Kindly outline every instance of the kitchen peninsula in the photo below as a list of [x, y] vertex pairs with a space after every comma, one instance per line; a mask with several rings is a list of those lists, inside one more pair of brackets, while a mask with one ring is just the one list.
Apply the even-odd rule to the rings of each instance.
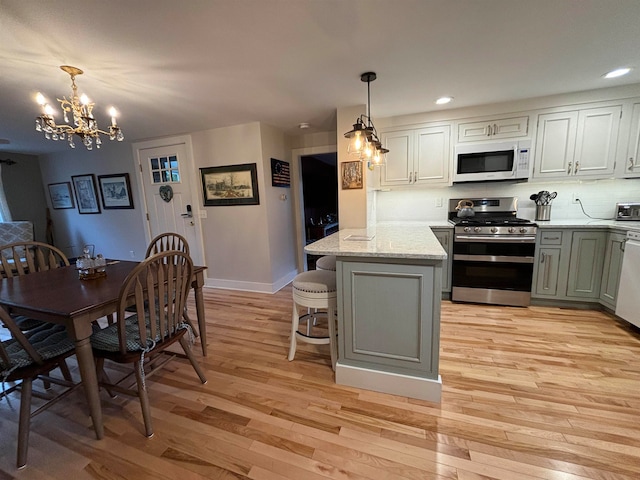
[[436, 402], [441, 402], [441, 379], [439, 373], [440, 306], [442, 291], [442, 264], [448, 256], [427, 224], [389, 224], [367, 229], [345, 229], [306, 246], [304, 252], [315, 255], [336, 255], [336, 266], [338, 301], [338, 361], [336, 367], [336, 383]]

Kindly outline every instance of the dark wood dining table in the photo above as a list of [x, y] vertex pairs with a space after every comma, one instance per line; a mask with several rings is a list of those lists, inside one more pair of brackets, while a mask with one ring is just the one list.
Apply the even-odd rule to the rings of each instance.
[[[33, 274], [1, 279], [0, 284], [0, 304], [14, 313], [49, 322], [65, 325], [69, 335], [75, 343], [75, 350], [80, 374], [97, 438], [103, 438], [104, 432], [98, 384], [93, 355], [89, 337], [92, 333], [92, 322], [116, 311], [120, 287], [129, 273], [139, 262], [118, 261], [108, 264], [106, 277], [89, 280], [80, 280], [76, 268], [72, 266], [58, 268]], [[194, 291], [199, 333], [204, 356], [206, 356], [206, 334], [202, 288], [204, 284], [204, 271], [207, 267], [195, 266], [192, 281]]]

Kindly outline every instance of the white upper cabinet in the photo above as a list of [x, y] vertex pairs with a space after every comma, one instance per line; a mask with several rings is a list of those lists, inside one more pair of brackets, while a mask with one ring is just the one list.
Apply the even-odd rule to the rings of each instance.
[[449, 184], [450, 168], [452, 162], [451, 151], [451, 126], [439, 124], [420, 128], [394, 131], [382, 132], [381, 139], [382, 143], [389, 151], [386, 157], [386, 161], [381, 170], [381, 186], [428, 184]]
[[526, 137], [528, 133], [529, 116], [516, 116], [518, 117], [500, 118], [491, 118], [478, 121], [469, 122], [465, 121], [458, 123], [458, 132], [457, 143], [474, 142], [485, 140], [504, 139]]
[[535, 145], [534, 178], [601, 177], [612, 176], [614, 172], [616, 152], [622, 105], [610, 106], [541, 114], [538, 117], [537, 132]]
[[640, 103], [635, 103], [633, 106], [630, 132], [628, 144], [627, 153], [625, 160], [624, 172], [623, 177], [640, 177]]

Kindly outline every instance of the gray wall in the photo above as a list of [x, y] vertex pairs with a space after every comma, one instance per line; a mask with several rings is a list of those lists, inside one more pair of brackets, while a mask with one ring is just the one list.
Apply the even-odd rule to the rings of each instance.
[[[246, 163], [257, 163], [260, 204], [242, 206], [198, 207], [207, 211], [207, 218], [201, 218], [208, 280], [206, 285], [217, 287], [272, 292], [287, 284], [297, 272], [295, 261], [296, 246], [290, 189], [271, 187], [270, 157], [290, 161], [291, 148], [288, 139], [282, 132], [272, 127], [255, 122], [250, 124], [191, 133], [195, 168]], [[135, 209], [119, 210], [102, 210], [100, 214], [79, 214], [77, 209], [52, 210], [57, 245], [70, 257], [77, 256], [84, 244], [95, 244], [97, 253], [103, 253], [107, 258], [130, 259], [129, 251], [136, 251], [135, 259], [141, 260], [147, 247], [141, 209], [142, 203], [136, 183], [134, 153], [131, 143], [115, 143], [107, 142], [100, 150], [86, 151], [83, 147], [39, 157], [43, 184], [71, 181], [71, 175], [129, 173]], [[202, 203], [201, 187], [198, 183], [199, 198]], [[283, 201], [280, 197], [284, 192], [288, 198]]]
[[[131, 259], [130, 251], [136, 252], [136, 259], [141, 260], [146, 250], [146, 241], [141, 221], [141, 202], [136, 188], [132, 188], [134, 209], [103, 210], [99, 192], [97, 192], [101, 209], [101, 214], [80, 214], [74, 196], [75, 208], [51, 210], [54, 228], [55, 243], [69, 257], [74, 257], [82, 253], [82, 246], [86, 244], [95, 244], [95, 254], [101, 253], [108, 258], [126, 260]], [[72, 175], [94, 174], [97, 180], [97, 175], [128, 173], [131, 181], [135, 181], [133, 156], [131, 144], [106, 142], [100, 150], [87, 151], [80, 143], [76, 148], [40, 157], [40, 168], [42, 175], [42, 184], [46, 186], [50, 183], [72, 182]], [[50, 204], [50, 199], [48, 195], [46, 201]]]
[[34, 225], [34, 239], [40, 241], [46, 241], [46, 209], [48, 205], [45, 196], [46, 183], [43, 187], [38, 157], [29, 155], [8, 153], [0, 154], [0, 158], [14, 160], [16, 164], [10, 165], [2, 164], [2, 178], [8, 205], [14, 221], [25, 220], [31, 221]]

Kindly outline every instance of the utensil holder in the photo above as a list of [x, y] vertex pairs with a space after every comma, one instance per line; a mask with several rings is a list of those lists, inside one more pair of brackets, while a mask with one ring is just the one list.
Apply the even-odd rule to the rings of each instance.
[[548, 205], [536, 205], [536, 209], [535, 218], [536, 221], [545, 221], [550, 220], [550, 216], [551, 206], [550, 204]]

